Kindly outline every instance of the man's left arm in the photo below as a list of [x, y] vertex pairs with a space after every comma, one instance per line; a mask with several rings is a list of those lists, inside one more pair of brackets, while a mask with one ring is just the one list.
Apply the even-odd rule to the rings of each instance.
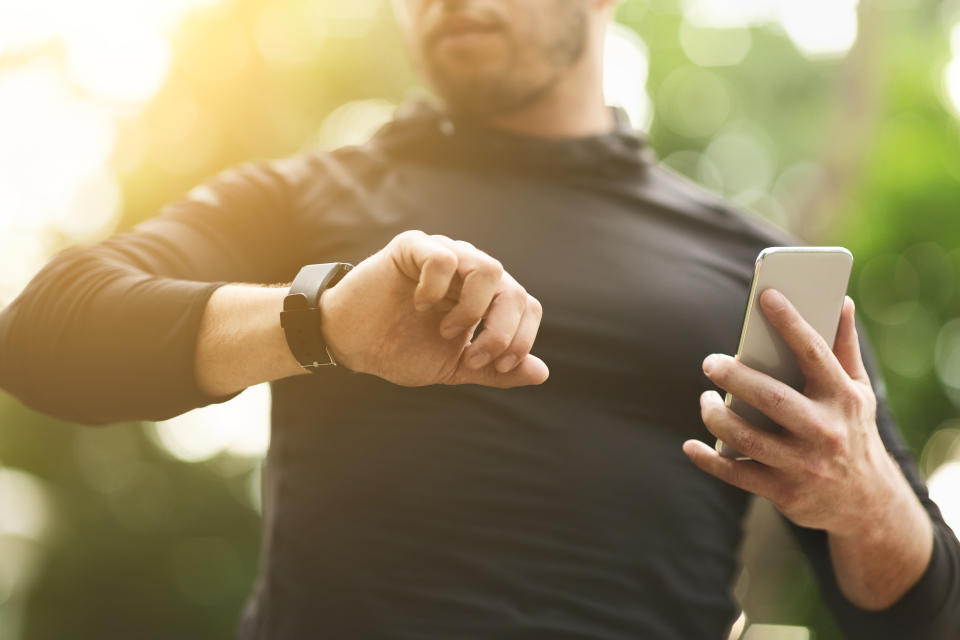
[[718, 393], [709, 390], [700, 397], [704, 424], [716, 436], [752, 458], [749, 462], [721, 458], [713, 449], [697, 441], [686, 442], [683, 449], [698, 467], [733, 485], [767, 498], [796, 526], [820, 531], [822, 555], [829, 574], [824, 591], [842, 626], [866, 632], [865, 626], [881, 631], [869, 637], [902, 637], [900, 628], [917, 638], [953, 638], [960, 634], [960, 546], [929, 498], [883, 405], [884, 437], [878, 427], [877, 398], [861, 354], [851, 299], [845, 302], [833, 350], [800, 316], [783, 296], [768, 290], [760, 299], [765, 314], [795, 354], [807, 382], [801, 393], [726, 356], [714, 354], [704, 361], [704, 371], [716, 384], [759, 409], [785, 428], [779, 434], [756, 429], [725, 406]]

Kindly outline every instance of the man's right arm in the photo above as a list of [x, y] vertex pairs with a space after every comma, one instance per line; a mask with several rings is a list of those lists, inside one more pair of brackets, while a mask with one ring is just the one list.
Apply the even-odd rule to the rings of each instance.
[[[287, 176], [266, 163], [229, 170], [133, 231], [93, 246], [71, 249], [54, 258], [0, 314], [0, 385], [37, 410], [71, 421], [94, 424], [140, 419], [163, 419], [229, 396], [249, 385], [301, 373], [284, 339], [278, 318], [286, 288], [268, 287], [267, 283], [289, 282], [308, 259], [291, 205], [296, 199]], [[323, 296], [325, 335], [338, 360], [352, 370], [370, 373], [399, 384], [476, 383], [503, 386], [538, 383], [547, 377], [546, 366], [528, 353], [539, 325], [540, 306], [491, 259], [466, 243], [406, 232], [359, 266]], [[485, 331], [471, 344], [472, 331], [483, 317]], [[474, 369], [468, 363], [471, 357], [486, 355], [486, 362]], [[427, 304], [418, 312], [416, 302]]]
[[304, 260], [303, 244], [291, 208], [290, 180], [271, 164], [250, 164], [226, 171], [133, 230], [91, 246], [71, 248], [52, 259], [0, 314], [0, 386], [37, 410], [71, 421], [94, 424], [143, 419], [163, 419], [223, 398], [221, 394], [205, 392], [197, 383], [195, 361], [198, 333], [210, 299], [225, 283], [238, 282], [263, 284], [290, 281]]
[[[545, 363], [530, 354], [543, 313], [539, 303], [503, 269], [498, 261], [467, 243], [410, 230], [397, 236], [384, 248], [355, 267], [337, 285], [323, 293], [320, 300], [324, 338], [337, 361], [352, 370], [372, 374], [398, 384], [416, 386], [441, 383], [452, 384], [472, 383], [500, 387], [542, 383], [548, 374]], [[278, 318], [286, 288], [269, 288], [233, 285], [220, 288], [209, 299], [199, 330], [196, 359], [196, 378], [201, 390], [210, 395], [227, 395], [254, 384], [304, 372], [288, 349]], [[474, 329], [483, 320], [483, 331], [473, 340]]]

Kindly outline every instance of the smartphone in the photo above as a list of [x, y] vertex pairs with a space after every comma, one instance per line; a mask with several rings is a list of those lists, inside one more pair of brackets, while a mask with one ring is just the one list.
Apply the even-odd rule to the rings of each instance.
[[[760, 252], [756, 261], [754, 275], [749, 294], [737, 354], [740, 361], [750, 367], [777, 379], [800, 391], [804, 388], [804, 377], [791, 350], [766, 318], [759, 303], [759, 296], [769, 288], [775, 288], [787, 297], [805, 320], [833, 347], [851, 271], [853, 259], [851, 252], [842, 247], [771, 247]], [[746, 421], [759, 428], [778, 431], [781, 427], [757, 409], [728, 393], [724, 403]], [[746, 459], [740, 452], [718, 440], [716, 450], [724, 457]]]

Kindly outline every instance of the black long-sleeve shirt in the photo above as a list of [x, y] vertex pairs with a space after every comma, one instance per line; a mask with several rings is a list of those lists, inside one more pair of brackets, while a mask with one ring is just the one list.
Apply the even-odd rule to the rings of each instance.
[[[711, 440], [699, 416], [698, 395], [711, 385], [699, 368], [706, 353], [735, 351], [755, 257], [767, 245], [797, 244], [795, 239], [729, 207], [652, 161], [641, 139], [622, 124], [610, 135], [568, 140], [531, 139], [487, 130], [420, 107], [390, 124], [364, 146], [244, 166], [224, 173], [130, 233], [58, 255], [0, 315], [0, 384], [34, 408], [74, 421], [92, 423], [168, 417], [215, 400], [201, 394], [192, 373], [198, 323], [209, 294], [223, 282], [289, 282], [304, 263], [360, 261], [412, 227], [469, 241], [498, 259], [545, 307], [535, 351], [552, 369], [545, 385], [504, 391], [476, 386], [405, 388], [336, 368], [273, 383], [272, 439], [268, 456], [262, 573], [240, 628], [242, 638], [555, 639], [720, 638], [736, 614], [731, 592], [748, 495], [699, 471], [682, 454], [680, 444], [689, 437]], [[884, 401], [880, 380], [867, 343], [862, 344], [879, 398], [879, 432], [935, 523], [933, 558], [921, 581], [890, 609], [875, 614], [859, 610], [844, 599], [832, 574], [825, 533], [791, 526], [817, 574], [823, 596], [850, 638], [948, 638], [960, 633], [960, 545], [929, 498]]]

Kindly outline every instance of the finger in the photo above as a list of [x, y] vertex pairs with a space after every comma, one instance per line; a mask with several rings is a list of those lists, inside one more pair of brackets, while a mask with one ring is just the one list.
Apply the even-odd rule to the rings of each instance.
[[763, 310], [767, 318], [779, 333], [794, 354], [807, 383], [827, 388], [846, 382], [848, 377], [827, 343], [803, 318], [796, 309], [781, 292], [768, 288], [761, 295], [760, 299]]
[[495, 368], [502, 373], [509, 371], [522, 361], [532, 348], [542, 319], [542, 307], [539, 301], [532, 296], [527, 295], [527, 303], [517, 331], [513, 340], [504, 353], [494, 363]]
[[458, 263], [457, 274], [462, 280], [459, 299], [456, 305], [441, 321], [441, 335], [447, 339], [459, 335], [466, 328], [482, 319], [486, 313], [496, 293], [500, 290], [504, 267], [498, 261], [467, 243], [442, 239], [441, 242], [456, 254]]
[[457, 271], [458, 262], [456, 254], [443, 244], [432, 239], [421, 231], [407, 231], [400, 234], [394, 239], [397, 249], [393, 254], [396, 267], [405, 275], [418, 283], [414, 292], [413, 302], [417, 310], [424, 311], [430, 308], [445, 296]]
[[794, 432], [804, 432], [812, 430], [816, 427], [816, 421], [811, 400], [788, 385], [748, 366], [736, 359], [722, 354], [712, 354], [704, 360], [703, 371], [713, 382], [739, 399], [760, 411], [785, 428]]
[[702, 419], [708, 430], [720, 440], [733, 447], [742, 454], [766, 465], [782, 469], [787, 468], [794, 459], [783, 437], [755, 427], [731, 410], [716, 391], [706, 391], [700, 398]]
[[698, 468], [729, 484], [754, 494], [769, 498], [776, 493], [776, 487], [777, 479], [773, 470], [755, 462], [733, 460], [720, 456], [715, 450], [703, 443], [696, 440], [689, 440], [683, 443], [683, 451]]
[[508, 274], [504, 273], [501, 279], [504, 288], [496, 293], [484, 317], [482, 330], [476, 340], [468, 349], [466, 360], [469, 367], [477, 369], [500, 357], [513, 342], [524, 314], [528, 293]]
[[542, 384], [549, 377], [549, 370], [546, 364], [539, 358], [529, 353], [515, 368], [506, 372], [498, 372], [492, 364], [476, 370], [464, 366], [463, 360], [446, 384], [476, 384], [493, 387], [504, 388]]
[[852, 299], [848, 295], [844, 302], [833, 351], [838, 360], [843, 368], [850, 377], [866, 384], [870, 384], [870, 380], [864, 365], [861, 354], [859, 340], [855, 319], [855, 305]]

